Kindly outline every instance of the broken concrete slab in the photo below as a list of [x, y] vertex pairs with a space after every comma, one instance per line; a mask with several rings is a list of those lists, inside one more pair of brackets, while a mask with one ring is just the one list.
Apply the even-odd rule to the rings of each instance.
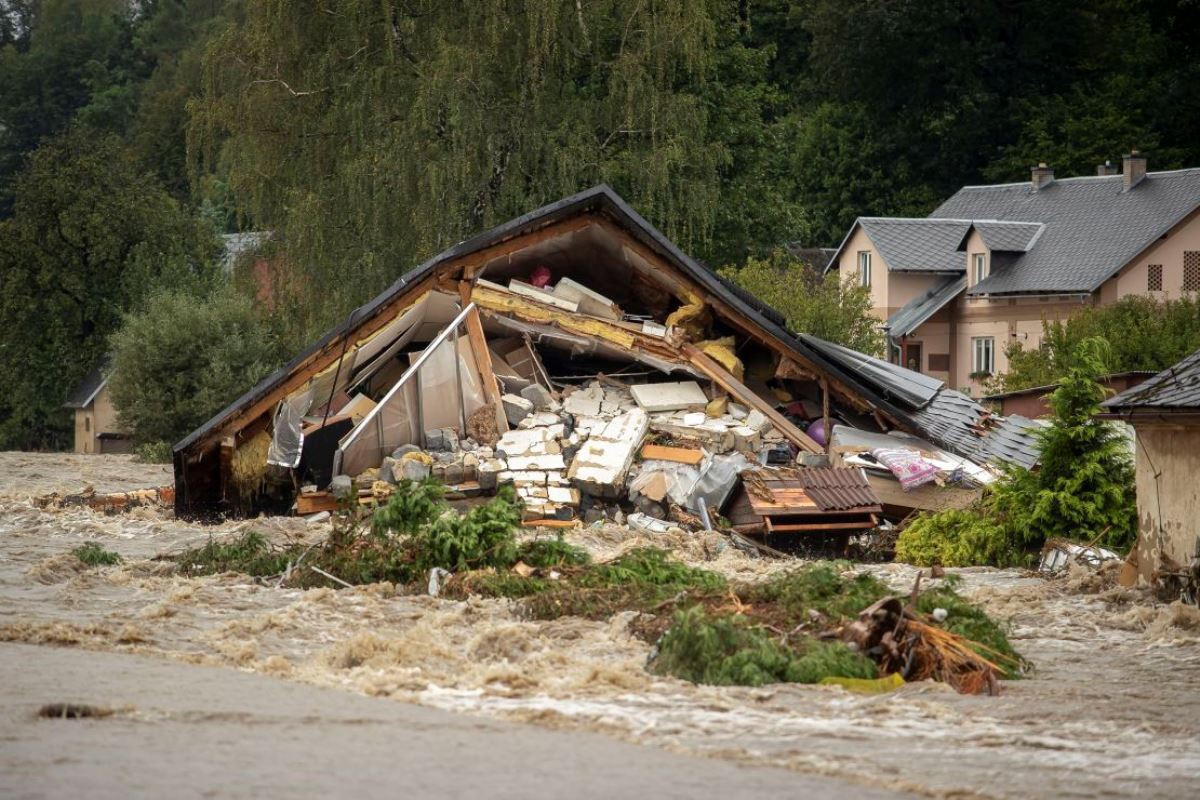
[[631, 387], [632, 396], [639, 406], [649, 413], [685, 409], [704, 408], [710, 401], [696, 381], [683, 381], [685, 382], [645, 384]]
[[578, 389], [565, 397], [563, 401], [563, 408], [567, 413], [577, 416], [598, 416], [604, 399], [604, 390], [596, 385], [582, 389]]
[[636, 451], [646, 433], [649, 423], [648, 415], [639, 408], [616, 417], [607, 423], [604, 428], [593, 432], [587, 441], [582, 444], [572, 461], [568, 475], [579, 488], [594, 496], [615, 497], [620, 494]]

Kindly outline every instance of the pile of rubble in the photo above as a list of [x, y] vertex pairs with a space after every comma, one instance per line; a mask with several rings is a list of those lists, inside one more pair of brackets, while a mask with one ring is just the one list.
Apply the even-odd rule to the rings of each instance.
[[[500, 486], [511, 485], [525, 504], [527, 522], [533, 524], [625, 518], [625, 508], [651, 519], [667, 519], [673, 505], [696, 513], [719, 508], [728, 498], [741, 471], [760, 464], [793, 462], [796, 453], [762, 413], [730, 401], [723, 395], [711, 400], [696, 381], [632, 385], [608, 377], [554, 393], [537, 383], [502, 397], [504, 415], [511, 428], [489, 444], [459, 437], [455, 428], [425, 430], [425, 449], [409, 443], [394, 450], [380, 465], [354, 476], [335, 476], [329, 498], [335, 501], [358, 488], [365, 500], [389, 493], [378, 482], [391, 485], [432, 476], [446, 485], [449, 492], [465, 496], [494, 493]], [[305, 494], [320, 495], [311, 485]]]

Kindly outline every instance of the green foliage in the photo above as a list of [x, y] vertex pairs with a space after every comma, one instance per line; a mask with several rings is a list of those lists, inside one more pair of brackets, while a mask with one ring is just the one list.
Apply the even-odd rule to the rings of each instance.
[[135, 307], [157, 281], [201, 283], [210, 277], [215, 243], [212, 232], [191, 219], [167, 193], [143, 174], [117, 139], [80, 128], [44, 144], [32, 157], [16, 181], [13, 216], [0, 222], [0, 331], [0, 380], [6, 388], [0, 403], [0, 447], [60, 447], [68, 442], [69, 418], [61, 405], [71, 389], [107, 354], [107, 336], [119, 326], [123, 313]]
[[1010, 536], [1008, 529], [994, 517], [987, 505], [980, 508], [952, 509], [920, 515], [902, 531], [896, 544], [896, 560], [921, 566], [962, 566], [979, 565], [1010, 566], [1023, 564], [1024, 560], [1022, 549]]
[[225, 287], [198, 299], [193, 293], [169, 289], [153, 294], [142, 309], [129, 315], [112, 340], [112, 374], [108, 385], [120, 418], [139, 442], [176, 442], [282, 363], [287, 354], [275, 332], [247, 297]]
[[118, 553], [105, 549], [99, 542], [89, 541], [75, 548], [71, 552], [77, 559], [89, 567], [108, 566], [115, 565], [123, 561]]
[[591, 560], [587, 552], [580, 548], [565, 542], [560, 535], [554, 538], [541, 538], [522, 543], [517, 549], [517, 560], [535, 568], [546, 568], [576, 566], [586, 566]]
[[1110, 305], [1085, 307], [1067, 321], [1043, 321], [1043, 339], [1038, 348], [1026, 350], [1016, 341], [1008, 350], [1009, 370], [988, 387], [992, 391], [1008, 391], [1055, 384], [1072, 369], [1082, 366], [1080, 345], [1089, 338], [1102, 338], [1109, 344], [1105, 367], [1110, 373], [1140, 370], [1157, 372], [1165, 369], [1200, 347], [1200, 298], [1188, 296], [1175, 300], [1162, 300], [1130, 295]]
[[1096, 419], [1105, 390], [1094, 379], [1107, 371], [1108, 344], [1104, 339], [1092, 338], [1079, 343], [1074, 358], [1078, 365], [1070, 370], [1057, 390], [1050, 397], [1051, 425], [1038, 431], [1040, 443], [1040, 468], [1035, 471], [1015, 471], [994, 493], [993, 506], [1019, 541], [1037, 546], [1050, 537], [1058, 536], [1085, 541], [1099, 540], [1102, 545], [1122, 549], [1131, 545], [1136, 535], [1137, 520], [1133, 465], [1128, 441], [1116, 425]]
[[1076, 364], [1049, 399], [1052, 413], [1049, 426], [1038, 431], [1041, 467], [1033, 471], [1010, 467], [977, 508], [959, 511], [945, 511], [920, 517], [903, 530], [896, 545], [896, 558], [918, 564], [940, 563], [946, 566], [977, 564], [1007, 565], [1022, 562], [1024, 553], [1055, 537], [1098, 543], [1117, 549], [1129, 548], [1136, 535], [1137, 516], [1133, 465], [1127, 441], [1116, 425], [1095, 419], [1105, 392], [1094, 379], [1105, 371], [1107, 345], [1104, 339], [1092, 338], [1081, 342], [1074, 356]]
[[147, 442], [137, 446], [134, 451], [135, 459], [141, 463], [168, 464], [172, 463], [173, 455], [171, 443], [163, 441]]
[[798, 619], [806, 619], [810, 611], [815, 611], [828, 618], [851, 618], [876, 601], [890, 594], [887, 586], [869, 573], [859, 573], [847, 578], [841, 565], [836, 563], [818, 562], [779, 574], [748, 588], [745, 593], [746, 602], [772, 604]]
[[828, 676], [863, 678], [876, 678], [876, 665], [863, 655], [852, 652], [840, 643], [803, 642], [799, 653], [775, 640], [762, 628], [750, 625], [745, 618], [736, 615], [718, 616], [709, 614], [699, 605], [677, 612], [672, 626], [663, 637], [650, 667], [656, 674], [669, 675], [700, 684], [758, 686], [780, 682], [815, 683]]
[[296, 554], [288, 550], [273, 547], [267, 537], [256, 531], [249, 531], [232, 541], [220, 542], [210, 537], [204, 546], [184, 551], [175, 558], [183, 574], [190, 577], [233, 571], [260, 577], [279, 575], [284, 572], [289, 562]]
[[841, 282], [836, 270], [822, 275], [810, 265], [796, 259], [781, 249], [776, 249], [768, 259], [749, 258], [741, 268], [724, 268], [721, 273], [781, 313], [792, 331], [810, 334], [868, 354], [883, 355], [884, 339], [878, 320], [870, 314], [872, 306], [869, 288], [860, 286], [853, 277]]
[[725, 584], [724, 578], [717, 573], [689, 566], [671, 557], [669, 553], [659, 548], [644, 547], [631, 550], [612, 561], [600, 565], [579, 578], [580, 585], [592, 587], [615, 587], [634, 584], [658, 587], [671, 590], [692, 588], [714, 590], [722, 588]]
[[457, 573], [491, 567], [509, 569], [516, 561], [519, 554], [514, 533], [521, 521], [521, 508], [511, 489], [504, 490], [495, 498], [460, 515], [449, 508], [443, 498], [445, 488], [431, 477], [419, 482], [405, 481], [398, 485], [387, 503], [376, 512], [370, 528], [364, 531], [339, 523], [326, 545], [313, 555], [309, 561], [352, 585], [385, 581], [408, 583], [422, 579], [435, 567]]

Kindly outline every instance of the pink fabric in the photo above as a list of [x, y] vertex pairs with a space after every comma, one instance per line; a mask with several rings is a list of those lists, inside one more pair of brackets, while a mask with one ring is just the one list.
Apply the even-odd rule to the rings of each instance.
[[878, 448], [871, 451], [872, 456], [895, 475], [901, 485], [902, 490], [906, 491], [933, 481], [938, 471], [936, 466], [920, 457], [917, 451], [908, 449]]
[[532, 270], [529, 281], [531, 285], [540, 288], [545, 288], [550, 284], [552, 276], [550, 271], [545, 265], [539, 265]]

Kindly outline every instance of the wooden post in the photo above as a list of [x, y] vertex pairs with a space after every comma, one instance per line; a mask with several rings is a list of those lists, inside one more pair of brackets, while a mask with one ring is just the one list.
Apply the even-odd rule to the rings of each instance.
[[820, 384], [822, 393], [822, 411], [823, 427], [825, 439], [825, 453], [829, 454], [831, 446], [831, 431], [830, 408], [828, 379], [822, 376], [820, 380]]
[[[465, 320], [465, 325], [479, 371], [486, 401], [494, 406], [498, 430], [502, 433], [509, 429], [501, 398], [502, 394], [499, 388], [478, 309], [471, 305]], [[463, 280], [460, 284], [460, 296], [465, 296], [464, 303], [470, 303], [471, 286], [469, 282]]]

